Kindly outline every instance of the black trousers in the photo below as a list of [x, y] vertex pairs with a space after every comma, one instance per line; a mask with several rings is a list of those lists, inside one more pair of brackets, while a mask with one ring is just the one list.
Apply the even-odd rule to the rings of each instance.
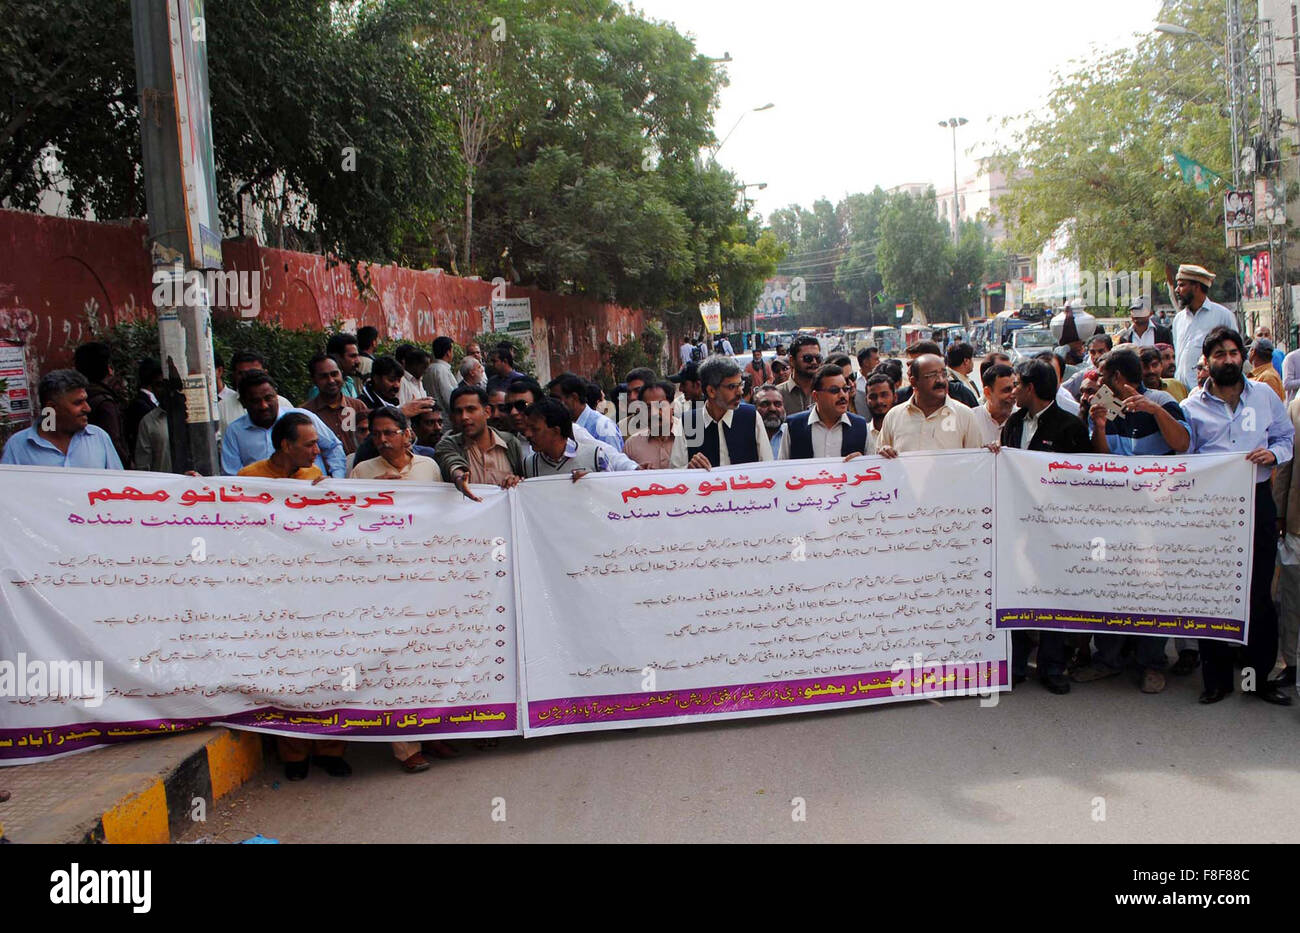
[[[1047, 675], [1064, 674], [1065, 668], [1067, 638], [1069, 633], [1053, 630], [1038, 630], [1037, 672], [1040, 677]], [[1029, 655], [1032, 648], [1031, 636], [1027, 630], [1016, 629], [1011, 632], [1012, 646], [1012, 672], [1014, 676], [1027, 676]]]
[[[1270, 591], [1276, 563], [1277, 545], [1276, 514], [1270, 483], [1266, 481], [1255, 484], [1255, 524], [1252, 547], [1253, 567], [1249, 587], [1249, 631], [1246, 649], [1247, 664], [1255, 670], [1254, 684], [1256, 689], [1263, 686], [1277, 660], [1278, 642], [1278, 621]], [[1237, 646], [1222, 641], [1199, 639], [1199, 648], [1202, 658], [1203, 683], [1206, 689], [1233, 689], [1233, 659]]]

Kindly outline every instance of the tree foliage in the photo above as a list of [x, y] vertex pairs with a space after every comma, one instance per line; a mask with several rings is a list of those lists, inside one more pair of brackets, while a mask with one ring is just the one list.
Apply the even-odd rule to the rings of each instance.
[[[999, 202], [1015, 250], [1035, 253], [1064, 222], [1071, 221], [1070, 247], [1084, 268], [1150, 270], [1158, 281], [1188, 260], [1227, 272], [1231, 266], [1223, 235], [1222, 185], [1204, 193], [1183, 182], [1173, 156], [1175, 149], [1230, 179], [1230, 125], [1227, 119], [1224, 54], [1193, 38], [1154, 34], [1139, 41], [1136, 49], [1110, 53], [1059, 75], [1044, 109], [1008, 122], [1018, 128], [995, 160], [1012, 180], [1009, 193]], [[1223, 36], [1223, 6], [1216, 0], [1166, 0], [1157, 19], [1186, 26], [1206, 37]], [[1254, 19], [1253, 3], [1242, 3], [1244, 20]]]
[[[220, 212], [227, 230], [235, 230], [249, 204], [262, 207], [271, 244], [322, 252], [350, 262], [397, 262], [421, 268], [433, 266], [677, 314], [695, 313], [697, 303], [717, 292], [730, 312], [747, 312], [780, 251], [738, 203], [736, 177], [698, 154], [715, 141], [712, 118], [726, 77], [674, 28], [608, 0], [245, 0], [204, 7]], [[65, 0], [56, 17], [38, 0], [14, 0], [0, 24], [0, 195], [19, 209], [35, 209], [53, 180], [62, 181], [71, 213], [118, 217], [144, 213], [130, 9], [128, 0]], [[57, 152], [57, 174], [41, 156]]]

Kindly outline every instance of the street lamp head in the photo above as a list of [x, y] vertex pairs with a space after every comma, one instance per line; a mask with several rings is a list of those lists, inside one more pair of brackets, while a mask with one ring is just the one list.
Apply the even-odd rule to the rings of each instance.
[[766, 104], [755, 108], [753, 108], [753, 112], [760, 112], [768, 110], [773, 109], [775, 104], [770, 102]]
[[1193, 35], [1193, 32], [1187, 28], [1176, 24], [1166, 23], [1157, 23], [1154, 27], [1154, 31], [1156, 32], [1179, 36], [1188, 35]]

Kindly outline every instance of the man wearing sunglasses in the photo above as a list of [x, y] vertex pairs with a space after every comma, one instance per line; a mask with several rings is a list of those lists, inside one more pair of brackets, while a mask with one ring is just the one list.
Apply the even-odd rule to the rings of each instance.
[[809, 335], [804, 335], [795, 338], [792, 342], [789, 356], [792, 366], [791, 378], [777, 386], [781, 392], [787, 416], [808, 410], [812, 403], [812, 383], [822, 363], [822, 356], [818, 339]]
[[[510, 430], [518, 439], [526, 458], [533, 451], [524, 433], [526, 422], [525, 411], [546, 395], [535, 379], [525, 375], [512, 381], [508, 387], [505, 401], [501, 408], [501, 413], [510, 423]], [[576, 422], [572, 426], [573, 438], [579, 442], [590, 440], [603, 451], [608, 462], [607, 471], [630, 471], [638, 469], [638, 463], [611, 445], [597, 439]]]
[[813, 408], [788, 417], [778, 460], [842, 457], [846, 459], [866, 453], [868, 432], [866, 419], [848, 411], [850, 395], [854, 385], [846, 379], [840, 366], [826, 363], [814, 376], [812, 386]]

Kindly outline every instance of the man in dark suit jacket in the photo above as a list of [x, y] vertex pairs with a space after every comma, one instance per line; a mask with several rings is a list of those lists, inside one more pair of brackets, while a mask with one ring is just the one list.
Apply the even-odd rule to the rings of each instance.
[[[1151, 320], [1151, 309], [1147, 307], [1143, 298], [1139, 297], [1133, 300], [1129, 309], [1132, 324], [1119, 335], [1117, 343], [1137, 343], [1141, 345], [1172, 344], [1172, 328], [1157, 324]], [[1152, 330], [1154, 339], [1147, 339], [1145, 334]]]
[[[1030, 359], [1015, 365], [1017, 410], [1012, 413], [1002, 430], [1002, 447], [1066, 454], [1086, 453], [1092, 451], [1087, 429], [1080, 420], [1055, 404], [1058, 382], [1055, 368], [1044, 360]], [[1053, 694], [1069, 693], [1069, 681], [1065, 675], [1066, 633], [1042, 629], [1039, 633], [1038, 662], [1039, 680]], [[1012, 662], [1013, 682], [1022, 682], [1027, 676], [1030, 639], [1026, 630], [1018, 629], [1012, 631]]]

